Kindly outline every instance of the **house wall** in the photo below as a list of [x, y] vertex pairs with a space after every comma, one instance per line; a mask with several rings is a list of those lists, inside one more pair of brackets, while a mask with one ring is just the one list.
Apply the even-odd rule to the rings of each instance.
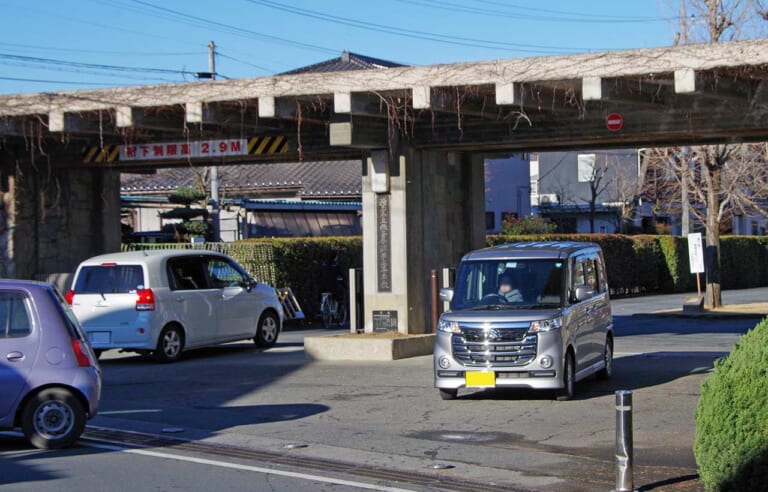
[[[599, 171], [604, 164], [607, 170], [596, 187], [599, 191], [595, 201], [598, 207], [626, 200], [632, 198], [627, 190], [628, 182], [636, 182], [638, 167], [638, 154], [636, 150], [607, 150], [605, 151], [559, 152], [542, 153], [532, 158], [531, 173], [532, 187], [534, 191], [531, 198], [534, 205], [555, 205], [553, 212], [560, 206], [580, 209], [576, 218], [576, 232], [585, 233], [591, 232], [588, 209], [591, 199], [590, 182], [585, 178], [584, 171], [579, 169], [579, 155], [595, 154], [595, 168]], [[619, 224], [613, 214], [599, 214], [595, 219], [594, 232], [614, 233], [618, 230]]]
[[531, 214], [530, 187], [530, 163], [527, 155], [515, 155], [507, 158], [488, 158], [484, 159], [485, 179], [485, 195], [486, 229], [487, 233], [496, 233], [500, 232], [505, 214], [513, 214], [519, 218]]

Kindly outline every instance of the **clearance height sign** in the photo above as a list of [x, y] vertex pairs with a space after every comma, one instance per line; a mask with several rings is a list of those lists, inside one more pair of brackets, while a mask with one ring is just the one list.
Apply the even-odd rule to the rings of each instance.
[[247, 139], [218, 139], [211, 140], [176, 142], [168, 142], [120, 146], [119, 161], [158, 160], [168, 159], [191, 158], [222, 157], [248, 154]]

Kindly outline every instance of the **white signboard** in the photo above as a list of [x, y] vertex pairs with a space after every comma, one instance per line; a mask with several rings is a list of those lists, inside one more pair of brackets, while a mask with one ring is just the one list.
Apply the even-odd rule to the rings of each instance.
[[220, 157], [224, 156], [247, 155], [247, 139], [214, 139], [212, 140], [167, 142], [127, 145], [121, 145], [119, 161], [161, 160]]
[[701, 233], [688, 233], [688, 243], [689, 261], [691, 273], [702, 273], [705, 271], [704, 266], [704, 259]]
[[596, 154], [579, 154], [577, 157], [577, 170], [578, 182], [592, 182], [595, 178], [595, 172]]

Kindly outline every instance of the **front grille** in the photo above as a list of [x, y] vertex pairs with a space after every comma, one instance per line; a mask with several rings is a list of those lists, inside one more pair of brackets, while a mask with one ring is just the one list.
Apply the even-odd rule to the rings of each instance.
[[537, 335], [528, 333], [528, 324], [517, 323], [493, 324], [484, 324], [480, 326], [474, 326], [460, 323], [461, 333], [452, 335], [452, 348], [454, 358], [465, 366], [521, 366], [529, 363], [536, 357], [537, 349]]

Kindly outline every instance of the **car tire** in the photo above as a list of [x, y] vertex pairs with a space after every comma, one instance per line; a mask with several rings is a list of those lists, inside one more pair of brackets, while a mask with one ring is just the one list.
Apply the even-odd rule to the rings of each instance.
[[267, 311], [262, 314], [259, 320], [255, 337], [254, 338], [254, 342], [258, 347], [267, 348], [274, 346], [276, 344], [279, 334], [279, 321], [277, 315], [271, 311]]
[[181, 358], [184, 346], [184, 336], [180, 327], [176, 326], [169, 326], [163, 329], [158, 339], [156, 350], [153, 353], [154, 359], [159, 362], [166, 363], [178, 361]]
[[84, 431], [86, 418], [86, 413], [80, 400], [69, 391], [61, 388], [48, 388], [31, 397], [24, 407], [22, 415], [22, 430], [29, 442], [35, 447], [41, 449], [58, 449], [70, 446], [75, 443]]
[[441, 399], [444, 400], [453, 400], [457, 398], [458, 394], [458, 390], [456, 389], [444, 389], [440, 388], [438, 389]]
[[572, 399], [575, 393], [575, 364], [573, 352], [569, 350], [566, 355], [563, 367], [563, 388], [557, 391], [556, 398], [557, 401], [567, 401]]
[[608, 337], [606, 341], [604, 352], [604, 359], [605, 367], [599, 371], [598, 371], [596, 375], [598, 379], [603, 380], [610, 379], [613, 373], [613, 338]]

